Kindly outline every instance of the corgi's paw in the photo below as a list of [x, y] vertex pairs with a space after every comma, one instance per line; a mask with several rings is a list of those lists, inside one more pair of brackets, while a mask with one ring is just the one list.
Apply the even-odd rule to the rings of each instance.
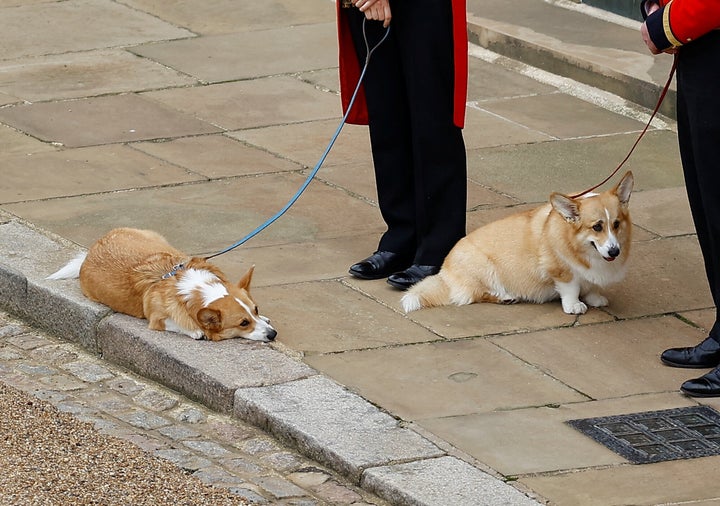
[[195, 340], [201, 340], [205, 339], [205, 336], [203, 332], [204, 331], [198, 330], [194, 331], [191, 331], [187, 332], [187, 336], [188, 335]]
[[412, 293], [406, 293], [401, 300], [403, 310], [407, 313], [418, 310], [422, 308], [422, 304], [420, 298], [416, 294]]
[[587, 304], [592, 307], [602, 307], [606, 306], [610, 303], [607, 298], [600, 294], [595, 292], [592, 292], [585, 295], [584, 299]]
[[181, 334], [186, 335], [196, 340], [201, 340], [206, 338], [202, 330], [198, 329], [193, 330], [187, 329], [178, 325], [177, 323], [170, 318], [166, 318], [163, 323], [163, 328], [158, 330], [164, 330]]
[[568, 301], [562, 300], [562, 306], [565, 313], [570, 314], [582, 314], [586, 313], [587, 309], [587, 305], [579, 300], [572, 301]]

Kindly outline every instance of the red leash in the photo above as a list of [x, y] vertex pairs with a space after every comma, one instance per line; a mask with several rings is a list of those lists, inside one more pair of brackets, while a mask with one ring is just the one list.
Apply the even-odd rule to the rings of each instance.
[[626, 156], [613, 171], [613, 172], [602, 181], [594, 186], [580, 193], [570, 196], [571, 199], [575, 199], [593, 191], [608, 182], [622, 167], [627, 161], [642, 138], [648, 129], [652, 121], [656, 115], [670, 87], [677, 65], [677, 53], [673, 60], [673, 62], [668, 79], [660, 95], [657, 103], [653, 111], [649, 120]]

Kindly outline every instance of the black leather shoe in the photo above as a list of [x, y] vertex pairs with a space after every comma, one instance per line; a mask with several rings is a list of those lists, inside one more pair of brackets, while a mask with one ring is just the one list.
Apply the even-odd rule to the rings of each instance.
[[720, 397], [720, 368], [715, 368], [715, 369], [701, 377], [696, 379], [689, 380], [683, 383], [681, 387], [681, 391], [690, 396], [697, 397]]
[[715, 367], [720, 365], [720, 343], [710, 336], [696, 346], [683, 348], [672, 348], [664, 351], [661, 355], [661, 361], [667, 365], [674, 367], [689, 368], [702, 368]]
[[394, 287], [402, 290], [406, 290], [426, 277], [438, 273], [441, 268], [437, 266], [413, 264], [408, 268], [403, 271], [395, 273], [388, 277], [387, 282]]
[[357, 278], [371, 280], [385, 278], [398, 270], [406, 268], [412, 261], [405, 256], [397, 253], [385, 251], [377, 251], [369, 257], [351, 266], [349, 270], [350, 274]]

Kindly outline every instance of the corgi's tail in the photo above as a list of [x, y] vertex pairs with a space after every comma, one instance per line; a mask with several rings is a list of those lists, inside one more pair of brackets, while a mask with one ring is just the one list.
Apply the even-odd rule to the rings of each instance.
[[71, 279], [78, 278], [80, 273], [80, 269], [88, 253], [81, 253], [59, 270], [46, 278], [50, 280]]
[[436, 274], [428, 277], [410, 288], [403, 296], [401, 300], [403, 309], [406, 313], [428, 307], [447, 305], [451, 303], [450, 296], [450, 290], [448, 285], [440, 274]]

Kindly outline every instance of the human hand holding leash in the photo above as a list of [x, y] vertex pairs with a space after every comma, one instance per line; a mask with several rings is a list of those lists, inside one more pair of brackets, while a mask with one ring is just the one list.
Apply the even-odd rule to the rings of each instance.
[[[655, 45], [651, 39], [649, 33], [646, 22], [641, 25], [641, 35], [643, 40], [652, 54], [656, 55], [662, 53]], [[660, 8], [657, 4], [653, 4], [648, 10], [648, 15]]]
[[361, 12], [365, 13], [366, 19], [370, 20], [383, 21], [383, 27], [386, 28], [389, 26], [392, 15], [389, 0], [358, 0], [353, 3]]
[[[672, 47], [667, 49], [663, 51], [659, 50], [651, 39], [649, 33], [646, 22], [641, 25], [641, 33], [643, 40], [647, 46], [651, 53], [655, 55], [663, 53], [673, 54], [677, 53], [677, 48]], [[660, 9], [659, 5], [655, 3], [648, 2], [646, 5], [646, 12], [648, 16]]]

